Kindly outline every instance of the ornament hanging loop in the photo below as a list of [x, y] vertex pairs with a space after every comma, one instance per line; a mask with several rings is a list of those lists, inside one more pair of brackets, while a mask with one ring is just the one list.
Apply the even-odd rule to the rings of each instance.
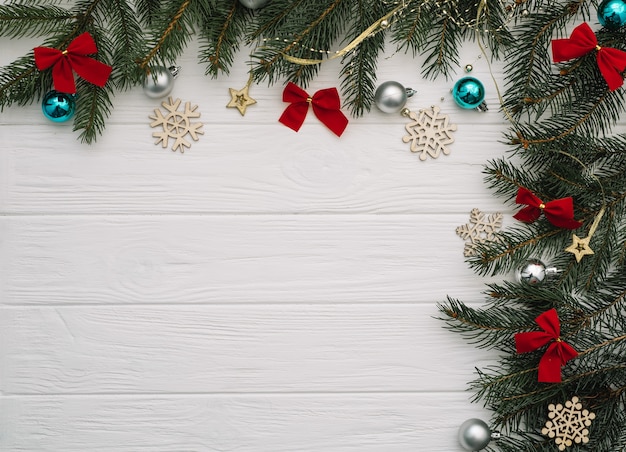
[[180, 73], [181, 67], [182, 66], [178, 66], [172, 65], [173, 66], [169, 66], [168, 69], [174, 78], [177, 78]]

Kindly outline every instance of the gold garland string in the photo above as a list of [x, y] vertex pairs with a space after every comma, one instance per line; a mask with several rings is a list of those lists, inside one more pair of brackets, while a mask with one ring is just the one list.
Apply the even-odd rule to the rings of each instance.
[[325, 60], [319, 59], [308, 59], [291, 56], [283, 53], [283, 57], [288, 61], [295, 64], [304, 65], [313, 65], [322, 63], [325, 61], [341, 57], [345, 55], [355, 48], [379, 28], [382, 29], [387, 28], [382, 25], [385, 23], [400, 11], [406, 7], [403, 1], [402, 3], [387, 14], [376, 21], [366, 29], [358, 36], [346, 46], [340, 50], [336, 51], [334, 55]]

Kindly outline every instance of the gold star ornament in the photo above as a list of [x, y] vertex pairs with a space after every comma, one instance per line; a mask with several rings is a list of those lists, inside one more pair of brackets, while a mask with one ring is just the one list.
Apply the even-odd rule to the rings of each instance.
[[250, 97], [249, 93], [249, 89], [252, 81], [252, 75], [251, 75], [246, 85], [240, 90], [229, 88], [231, 99], [229, 103], [227, 104], [227, 108], [237, 108], [242, 116], [244, 116], [246, 111], [247, 107], [251, 105], [256, 104], [256, 100]]
[[574, 255], [578, 264], [585, 255], [593, 255], [594, 251], [590, 248], [589, 243], [597, 228], [599, 224], [606, 209], [604, 205], [596, 216], [592, 224], [587, 237], [581, 239], [574, 233], [572, 239], [572, 244], [563, 251], [565, 251], [574, 254]]
[[573, 240], [572, 245], [565, 249], [565, 251], [574, 254], [577, 262], [580, 262], [582, 258], [586, 255], [593, 255], [594, 251], [590, 248], [589, 243], [591, 236], [586, 237], [581, 239], [575, 234], [573, 234]]

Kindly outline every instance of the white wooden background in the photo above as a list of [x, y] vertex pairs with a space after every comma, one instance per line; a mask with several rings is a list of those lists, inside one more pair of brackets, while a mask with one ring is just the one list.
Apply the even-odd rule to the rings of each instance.
[[[494, 355], [473, 348], [438, 322], [436, 305], [448, 295], [481, 304], [487, 280], [472, 273], [463, 260], [463, 243], [454, 228], [468, 222], [471, 208], [504, 213], [506, 226], [514, 209], [489, 193], [483, 183], [482, 164], [506, 152], [501, 140], [506, 124], [498, 111], [496, 90], [477, 47], [467, 43], [460, 63], [474, 63], [474, 74], [486, 84], [489, 113], [463, 110], [454, 104], [448, 91], [462, 70], [451, 80], [424, 81], [419, 75], [420, 62], [391, 52], [379, 62], [379, 81], [396, 80], [419, 91], [407, 104], [413, 110], [438, 104], [458, 127], [450, 155], [421, 162], [402, 141], [406, 118], [374, 111], [360, 119], [351, 118], [344, 136], [337, 138], [310, 112], [299, 134], [276, 122], [283, 110], [282, 85], [254, 85], [249, 93], [258, 101], [242, 118], [236, 109], [227, 109], [229, 87], [241, 89], [247, 80], [246, 49], [241, 52], [229, 77], [207, 78], [196, 59], [197, 46], [193, 43], [179, 63], [183, 68], [172, 95], [198, 105], [205, 133], [184, 155], [154, 145], [148, 117], [161, 102], [147, 98], [140, 88], [118, 95], [104, 134], [92, 147], [80, 143], [68, 124], [52, 124], [42, 116], [39, 105], [7, 108], [0, 115], [0, 451], [334, 451], [461, 451], [456, 438], [458, 426], [469, 417], [489, 418], [489, 412], [471, 402], [466, 383], [474, 378], [474, 367], [488, 364]], [[38, 40], [0, 40], [0, 62], [5, 65], [37, 44]], [[339, 61], [326, 62], [309, 91], [338, 85]]]

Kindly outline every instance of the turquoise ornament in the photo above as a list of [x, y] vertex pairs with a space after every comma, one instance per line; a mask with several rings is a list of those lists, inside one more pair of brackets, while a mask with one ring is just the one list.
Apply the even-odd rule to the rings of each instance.
[[623, 0], [603, 0], [598, 8], [598, 19], [601, 25], [609, 29], [614, 30], [618, 29], [626, 24], [626, 2]]
[[75, 96], [70, 94], [63, 93], [56, 91], [49, 91], [44, 97], [42, 103], [42, 110], [45, 117], [54, 122], [64, 122], [72, 118], [75, 112], [76, 105]]
[[[452, 96], [456, 103], [461, 107], [467, 109], [481, 109], [484, 103], [485, 89], [482, 83], [477, 78], [467, 76], [460, 79], [456, 82], [452, 90]], [[486, 109], [486, 104], [483, 108]]]

